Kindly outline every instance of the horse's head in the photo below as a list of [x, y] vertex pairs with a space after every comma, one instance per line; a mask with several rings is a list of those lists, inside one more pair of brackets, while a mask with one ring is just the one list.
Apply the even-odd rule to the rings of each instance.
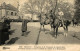
[[64, 20], [64, 24], [68, 26], [71, 24], [71, 21], [67, 20]]

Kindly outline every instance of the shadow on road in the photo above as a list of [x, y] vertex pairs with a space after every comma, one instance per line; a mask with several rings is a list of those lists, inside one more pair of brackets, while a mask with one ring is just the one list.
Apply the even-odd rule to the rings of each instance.
[[14, 30], [10, 30], [9, 33], [9, 35], [11, 35], [15, 32], [15, 28]]
[[13, 44], [20, 38], [17, 37], [13, 38], [6, 44], [9, 45]]
[[[42, 29], [41, 27], [41, 31], [51, 31], [48, 29]], [[40, 29], [39, 28], [39, 30], [40, 30]]]
[[26, 31], [24, 35], [26, 38], [28, 35], [31, 31]]
[[[49, 34], [53, 37], [55, 37], [55, 32], [53, 31], [49, 31], [44, 34]], [[61, 33], [63, 36], [63, 32], [58, 32], [58, 37]]]
[[27, 35], [32, 31], [27, 31], [26, 34]]
[[71, 35], [72, 37], [77, 39], [80, 40], [80, 32], [74, 32], [72, 31]]

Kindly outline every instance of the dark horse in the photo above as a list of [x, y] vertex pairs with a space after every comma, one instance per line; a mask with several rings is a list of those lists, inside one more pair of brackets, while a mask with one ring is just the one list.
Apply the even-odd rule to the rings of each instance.
[[54, 28], [54, 32], [56, 39], [58, 34], [58, 29], [59, 27], [63, 27], [64, 31], [64, 35], [67, 36], [68, 30], [68, 26], [69, 26], [71, 22], [68, 20], [62, 20], [58, 18], [55, 14], [51, 14], [50, 16], [53, 21], [51, 23], [52, 26], [50, 27]]
[[72, 20], [73, 26], [77, 26], [76, 25], [78, 26], [78, 21], [75, 19]]
[[52, 29], [52, 21], [47, 15], [47, 14], [43, 15], [39, 15], [40, 19], [40, 33], [41, 31], [42, 26], [44, 30], [45, 32], [45, 30], [44, 26], [50, 24], [50, 25]]
[[53, 25], [55, 37], [56, 39], [58, 34], [58, 29], [60, 26], [61, 23], [62, 25], [62, 26], [64, 29], [64, 35], [67, 36], [68, 30], [68, 26], [69, 26], [71, 22], [68, 20], [63, 20], [63, 22], [60, 20], [56, 18], [55, 17], [53, 21]]
[[55, 38], [57, 38], [58, 32], [58, 28], [60, 27], [60, 23], [64, 29], [64, 35], [67, 36], [68, 31], [68, 27], [70, 23], [70, 21], [68, 20], [63, 20], [63, 22], [57, 18], [56, 17], [55, 15], [53, 18], [51, 14], [48, 18], [46, 15], [42, 17], [40, 14], [40, 26], [41, 24], [40, 29], [40, 33], [41, 31], [42, 25], [45, 32], [44, 25], [46, 25], [50, 24], [52, 30], [53, 27], [54, 29]]

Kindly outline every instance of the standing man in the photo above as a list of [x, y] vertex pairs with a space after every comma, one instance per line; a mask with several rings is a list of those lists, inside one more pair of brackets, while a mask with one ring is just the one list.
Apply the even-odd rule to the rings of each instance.
[[23, 19], [22, 24], [22, 36], [25, 36], [26, 35], [27, 27], [27, 22], [29, 22]]
[[5, 44], [5, 39], [4, 41], [5, 38], [3, 32], [4, 23], [0, 21], [0, 45]]
[[5, 41], [9, 39], [9, 34], [7, 33], [8, 31], [7, 23], [6, 20], [5, 22], [6, 18], [7, 17], [3, 16], [0, 21], [0, 45], [5, 44]]
[[5, 36], [4, 31], [5, 29], [4, 28], [6, 27], [4, 21], [5, 16], [3, 16], [0, 20], [0, 45], [1, 45], [5, 44], [6, 38], [8, 36]]

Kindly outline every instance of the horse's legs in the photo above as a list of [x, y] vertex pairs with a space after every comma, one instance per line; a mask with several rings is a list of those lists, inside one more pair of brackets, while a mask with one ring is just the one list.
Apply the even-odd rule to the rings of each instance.
[[57, 37], [58, 31], [58, 27], [56, 27], [56, 39]]
[[55, 33], [56, 28], [54, 26], [54, 35], [56, 38], [56, 31]]
[[66, 29], [64, 25], [63, 27], [64, 31], [64, 37], [66, 33], [65, 32]]
[[74, 27], [74, 23], [73, 21], [73, 25]]
[[43, 26], [43, 30], [45, 31], [44, 24]]
[[52, 25], [50, 25], [51, 27], [50, 31], [52, 31], [52, 27], [53, 29]]
[[65, 26], [64, 29], [64, 36], [67, 36], [68, 32], [68, 26]]
[[66, 37], [68, 33], [68, 26], [66, 26]]

